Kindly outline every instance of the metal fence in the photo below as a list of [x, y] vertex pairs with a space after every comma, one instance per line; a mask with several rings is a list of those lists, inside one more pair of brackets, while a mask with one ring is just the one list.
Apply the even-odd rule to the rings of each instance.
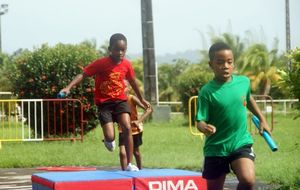
[[[262, 112], [265, 116], [270, 126], [271, 130], [275, 129], [274, 128], [274, 113], [286, 114], [292, 112], [293, 108], [293, 104], [300, 101], [297, 99], [291, 99], [273, 100], [272, 97], [263, 95], [253, 95], [254, 98], [260, 108]], [[188, 108], [189, 127], [191, 134], [202, 137], [203, 139], [203, 134], [198, 131], [196, 125], [196, 121], [195, 123], [194, 117], [196, 113], [198, 96], [193, 96], [189, 99]], [[249, 130], [253, 133], [257, 132], [255, 127], [252, 124], [250, 117], [248, 122], [250, 127]], [[167, 102], [163, 102], [162, 104], [167, 104]], [[180, 102], [176, 102], [174, 103], [178, 104]], [[170, 102], [173, 104], [174, 102]]]
[[[277, 113], [286, 115], [289, 113], [293, 112], [295, 102], [296, 103], [300, 101], [297, 99], [274, 99], [272, 100], [274, 107], [273, 106], [274, 113]], [[157, 103], [159, 104], [157, 105], [168, 105], [172, 107], [176, 107], [174, 111], [174, 109], [171, 109], [172, 113], [170, 114], [182, 114], [182, 112], [177, 111], [176, 108], [178, 109], [178, 107], [181, 108], [182, 106], [182, 102], [180, 101], [161, 101]], [[257, 99], [256, 102], [259, 104], [263, 105], [263, 110], [261, 111], [265, 111], [270, 110], [270, 107], [266, 106], [268, 105], [266, 104], [271, 102], [271, 100], [261, 100]]]
[[83, 140], [84, 129], [83, 128], [83, 107], [81, 102], [76, 99], [4, 99], [0, 101], [0, 142], [11, 141], [34, 141], [57, 140]]

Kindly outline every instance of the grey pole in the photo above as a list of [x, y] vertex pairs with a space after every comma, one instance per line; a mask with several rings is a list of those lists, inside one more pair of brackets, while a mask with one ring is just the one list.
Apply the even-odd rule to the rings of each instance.
[[2, 53], [2, 37], [1, 32], [2, 34], [1, 30], [2, 32], [1, 27], [1, 14], [0, 16], [0, 53]]
[[2, 53], [2, 42], [1, 27], [1, 16], [7, 13], [8, 11], [8, 4], [1, 4], [0, 9], [0, 53]]
[[143, 50], [144, 82], [144, 86], [145, 98], [152, 103], [152, 104], [157, 105], [158, 101], [157, 96], [156, 64], [155, 57], [154, 38], [153, 31], [152, 5], [151, 0], [141, 0], [141, 8], [142, 30], [142, 34]]
[[[291, 43], [290, 28], [290, 15], [289, 4], [289, 0], [285, 0], [285, 13], [286, 19], [285, 17], [286, 23], [285, 21], [286, 33], [286, 50], [288, 53], [291, 49]], [[291, 64], [291, 63], [289, 60], [287, 63], [287, 69], [290, 70]]]
[[289, 0], [285, 0], [286, 16], [286, 51], [290, 51], [291, 50], [291, 46], [290, 42], [291, 44], [290, 31], [290, 17], [289, 4]]

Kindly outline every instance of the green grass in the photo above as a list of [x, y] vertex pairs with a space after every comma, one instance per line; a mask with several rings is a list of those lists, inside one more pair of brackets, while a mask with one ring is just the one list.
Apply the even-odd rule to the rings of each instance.
[[6, 140], [9, 139], [13, 140], [14, 139], [22, 139], [24, 135], [24, 139], [25, 138], [33, 137], [34, 133], [29, 129], [28, 125], [25, 125], [23, 126], [24, 134], [23, 133], [22, 128], [22, 124], [21, 122], [3, 120], [1, 121], [0, 122], [0, 139]]
[[[86, 135], [83, 142], [58, 141], [38, 142], [2, 142], [2, 148], [0, 151], [0, 168], [19, 168], [50, 166], [98, 166], [119, 167], [118, 149], [112, 153], [107, 151], [104, 147], [101, 141], [103, 137], [100, 127]], [[203, 141], [198, 137], [191, 135], [188, 129], [188, 124], [185, 118], [176, 115], [170, 122], [150, 123], [146, 123], [144, 127], [145, 132], [143, 137], [144, 143], [141, 149], [143, 160], [143, 166], [146, 168], [176, 168], [194, 170], [200, 170], [202, 165], [203, 157], [202, 151], [203, 145]], [[295, 189], [300, 188], [300, 164], [299, 160], [300, 152], [300, 131], [299, 120], [293, 120], [291, 116], [280, 116], [276, 115], [273, 136], [279, 148], [278, 152], [272, 152], [262, 138], [258, 134], [254, 134], [254, 150], [257, 156], [255, 162], [257, 179], [269, 183], [281, 185], [282, 189]]]
[[273, 152], [269, 151], [267, 145], [262, 138], [258, 135], [254, 136], [255, 141], [254, 145], [254, 149], [257, 156], [255, 164], [256, 166], [256, 174], [258, 178], [272, 183], [280, 184], [287, 187], [292, 186], [300, 189], [300, 164], [299, 160], [300, 154], [300, 129], [299, 120], [292, 120], [293, 116], [289, 115], [285, 117], [276, 115], [274, 127], [273, 136], [278, 146], [278, 152]]

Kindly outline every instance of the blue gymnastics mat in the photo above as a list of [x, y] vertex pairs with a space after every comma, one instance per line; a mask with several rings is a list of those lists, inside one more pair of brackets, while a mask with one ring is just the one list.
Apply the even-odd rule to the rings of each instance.
[[32, 190], [84, 190], [88, 189], [95, 190], [187, 190], [206, 190], [206, 181], [202, 177], [202, 173], [187, 170], [169, 169], [144, 169], [137, 172], [122, 171], [118, 170], [105, 171], [101, 170], [91, 171], [62, 172], [52, 172], [36, 173], [32, 175]]

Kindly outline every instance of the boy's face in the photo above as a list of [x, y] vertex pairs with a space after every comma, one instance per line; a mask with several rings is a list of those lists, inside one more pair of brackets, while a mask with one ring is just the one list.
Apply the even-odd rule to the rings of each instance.
[[110, 55], [114, 62], [118, 63], [123, 60], [123, 59], [125, 56], [127, 48], [127, 45], [125, 41], [123, 40], [118, 40], [117, 42], [112, 45], [114, 46], [111, 46], [109, 50], [110, 50]]
[[215, 75], [216, 80], [220, 81], [221, 82], [227, 82], [231, 80], [232, 72], [233, 74], [234, 64], [234, 59], [233, 54], [231, 50], [221, 50], [216, 52], [215, 53], [214, 58], [213, 60], [209, 62], [209, 64], [213, 71]]

